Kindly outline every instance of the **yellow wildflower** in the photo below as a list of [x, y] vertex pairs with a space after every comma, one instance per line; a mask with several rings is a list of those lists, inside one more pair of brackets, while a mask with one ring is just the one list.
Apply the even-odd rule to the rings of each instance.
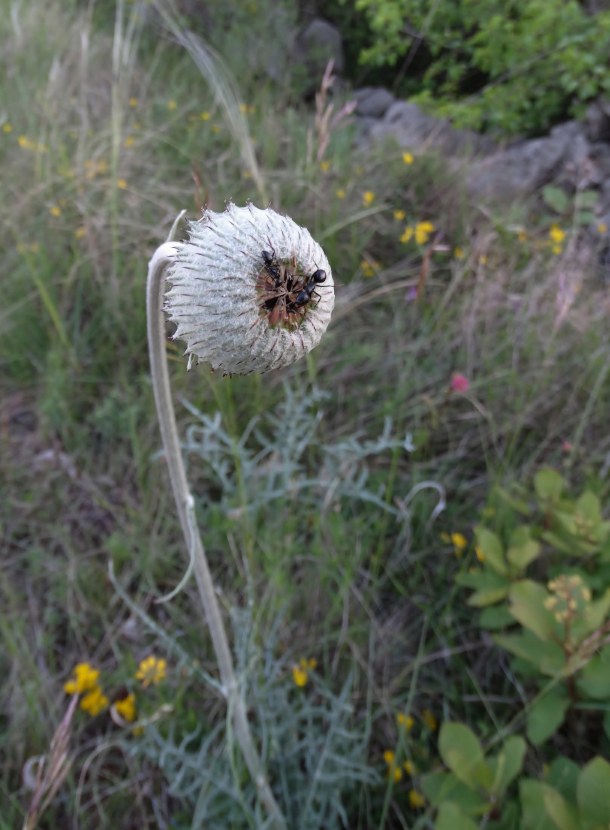
[[158, 685], [166, 676], [166, 671], [167, 665], [165, 659], [159, 659], [152, 655], [140, 662], [138, 670], [135, 675], [136, 679], [140, 680], [143, 687], [147, 687], [151, 685]]
[[330, 161], [326, 160], [325, 160], [320, 163], [320, 168], [323, 172], [327, 172], [330, 168]]
[[553, 224], [550, 229], [548, 234], [551, 241], [557, 245], [563, 242], [566, 235], [566, 232], [557, 225]]
[[86, 234], [86, 230], [85, 226], [78, 226], [74, 231], [74, 236], [76, 239], [80, 239], [84, 238]]
[[454, 547], [454, 551], [455, 555], [459, 558], [462, 554], [468, 543], [466, 538], [463, 534], [458, 532], [455, 532], [450, 534], [450, 540]]
[[54, 217], [59, 217], [61, 214], [61, 209], [58, 205], [54, 205], [49, 208], [49, 210], [50, 214]]
[[527, 232], [523, 229], [519, 229], [517, 232], [517, 239], [521, 242], [523, 242], [527, 240]]
[[109, 700], [99, 687], [95, 687], [93, 690], [84, 695], [80, 702], [80, 708], [84, 711], [88, 712], [92, 717], [94, 717], [104, 710], [109, 705]]
[[396, 763], [396, 757], [393, 750], [388, 749], [384, 751], [383, 758], [388, 768], [388, 777], [392, 778], [395, 783], [401, 780], [403, 776], [403, 771]]
[[240, 103], [239, 105], [239, 109], [242, 114], [246, 114], [248, 111], [248, 106], [244, 103]]
[[342, 188], [338, 188], [336, 191], [336, 194], [335, 194], [338, 199], [344, 199], [346, 195], [346, 191]]
[[488, 258], [487, 256], [483, 254], [484, 255], [480, 255], [478, 260], [479, 262], [479, 264], [483, 265], [487, 264], [488, 260]]
[[407, 152], [403, 152], [402, 157], [403, 162], [407, 165], [411, 165], [414, 161], [414, 157], [410, 152], [406, 151]]
[[412, 761], [408, 760], [404, 760], [403, 767], [408, 776], [412, 776], [416, 773], [416, 769], [415, 766]]
[[426, 726], [430, 731], [435, 731], [438, 727], [438, 723], [436, 718], [430, 709], [424, 709], [422, 713], [422, 720]]
[[413, 788], [409, 792], [408, 796], [409, 802], [411, 807], [415, 809], [422, 809], [425, 805], [425, 798], [422, 793], [417, 790]]
[[295, 685], [300, 688], [304, 687], [307, 683], [309, 678], [309, 672], [313, 670], [317, 667], [317, 660], [314, 658], [301, 658], [298, 664], [295, 664], [292, 668], [292, 674]]
[[123, 178], [119, 178], [116, 183], [118, 188], [123, 190], [127, 189], [128, 185], [126, 180]]
[[137, 108], [138, 106], [138, 99], [135, 97], [130, 97], [129, 102], [128, 102], [130, 107], [133, 108]]
[[368, 190], [363, 193], [362, 197], [362, 201], [364, 206], [370, 206], [375, 199], [375, 195], [372, 191]]
[[424, 245], [428, 240], [431, 233], [435, 230], [435, 226], [430, 221], [422, 221], [424, 222], [417, 223], [415, 227], [415, 240], [418, 245]]
[[481, 547], [477, 545], [476, 547], [475, 545], [475, 555], [477, 559], [481, 563], [485, 561], [485, 556]]
[[80, 694], [84, 692], [89, 691], [97, 687], [97, 683], [100, 673], [99, 669], [94, 669], [89, 663], [79, 663], [74, 668], [72, 673], [73, 677], [64, 684], [64, 691], [68, 694]]
[[208, 121], [211, 117], [211, 113], [208, 111], [202, 111], [200, 114], [200, 120], [204, 121]]
[[[596, 227], [597, 231], [600, 235], [603, 235], [607, 233], [608, 228], [605, 222], [599, 222]], [[5, 127], [7, 126], [6, 124]]]
[[403, 221], [406, 217], [406, 213], [403, 209], [398, 209], [393, 212], [393, 216], [395, 220], [399, 221]]
[[135, 138], [132, 136], [127, 136], [124, 141], [124, 147], [128, 149], [128, 148], [132, 147], [135, 143]]
[[414, 725], [414, 718], [410, 715], [406, 715], [403, 713], [397, 713], [396, 720], [399, 726], [403, 727], [407, 732], [411, 731]]
[[400, 238], [400, 243], [408, 243], [413, 236], [413, 228], [409, 226], [406, 226]]
[[168, 110], [173, 111], [177, 108], [177, 103], [174, 99], [170, 99], [167, 103], [167, 106], [166, 104]]
[[12, 132], [13, 128], [11, 124], [7, 122], [8, 123], [4, 123], [2, 129], [4, 133], [8, 134]]
[[33, 149], [34, 145], [32, 141], [24, 135], [20, 135], [18, 138], [18, 145], [24, 149]]
[[125, 697], [116, 701], [114, 705], [115, 710], [123, 720], [132, 723], [137, 717], [136, 699], [134, 693], [130, 693]]
[[454, 257], [459, 260], [463, 259], [465, 255], [464, 249], [458, 246], [454, 249]]
[[360, 264], [361, 269], [364, 277], [369, 278], [373, 276], [379, 269], [379, 264], [377, 261], [370, 259], [363, 259]]

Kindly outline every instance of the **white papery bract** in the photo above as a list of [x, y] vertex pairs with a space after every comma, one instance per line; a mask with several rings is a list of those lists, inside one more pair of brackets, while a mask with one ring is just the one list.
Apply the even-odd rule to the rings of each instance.
[[[176, 326], [174, 337], [187, 343], [186, 353], [210, 364], [213, 369], [228, 374], [244, 374], [269, 371], [295, 362], [318, 344], [329, 323], [334, 304], [334, 285], [330, 266], [322, 249], [306, 229], [271, 209], [262, 210], [251, 205], [240, 207], [229, 204], [224, 212], [205, 211], [200, 221], [188, 222], [188, 241], [179, 243], [167, 276], [171, 287], [166, 296], [166, 310]], [[273, 298], [265, 304], [266, 293], [260, 289], [265, 280], [273, 284], [266, 272], [263, 251], [272, 253], [277, 263], [290, 263], [291, 271], [301, 276], [299, 285], [320, 269], [326, 272], [326, 280], [317, 288], [315, 299], [297, 308], [294, 302], [295, 291], [287, 306], [291, 313], [278, 321], [269, 310], [276, 302]]]

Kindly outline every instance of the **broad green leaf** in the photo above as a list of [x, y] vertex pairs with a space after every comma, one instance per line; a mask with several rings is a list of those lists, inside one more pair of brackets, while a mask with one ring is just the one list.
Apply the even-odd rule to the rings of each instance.
[[551, 762], [548, 769], [548, 773], [545, 779], [547, 783], [556, 789], [566, 798], [572, 802], [576, 802], [576, 793], [577, 781], [581, 771], [580, 766], [571, 759], [560, 756]]
[[601, 523], [601, 506], [600, 501], [597, 495], [591, 491], [587, 491], [579, 497], [576, 503], [576, 509], [578, 514], [582, 516], [590, 522], [596, 527]]
[[576, 204], [578, 209], [585, 208], [592, 208], [596, 206], [599, 199], [599, 196], [597, 192], [592, 190], [586, 190], [579, 193], [576, 197]]
[[528, 712], [526, 730], [527, 736], [531, 743], [537, 746], [545, 742], [562, 724], [570, 704], [570, 700], [565, 689], [561, 686], [556, 686], [534, 703]]
[[579, 692], [586, 697], [595, 700], [601, 700], [606, 701], [610, 700], [610, 646], [606, 646], [599, 653], [594, 655], [583, 669], [577, 674], [577, 684]]
[[462, 810], [469, 815], [483, 815], [488, 809], [488, 801], [484, 799], [476, 792], [457, 779], [453, 773], [441, 772], [434, 772], [424, 775], [421, 779], [421, 789], [432, 806], [438, 808], [445, 802], [450, 801], [459, 805]]
[[596, 215], [590, 210], [577, 210], [574, 215], [574, 223], [580, 226], [587, 226], [591, 225], [595, 223], [597, 219]]
[[575, 808], [571, 805], [554, 789], [547, 787], [543, 795], [544, 806], [547, 813], [558, 829], [559, 830], [582, 830], [579, 822]]
[[468, 786], [474, 789], [482, 787], [487, 790], [491, 787], [493, 780], [493, 775], [490, 767], [485, 763], [483, 749], [478, 739], [474, 734], [465, 724], [445, 722], [441, 728], [439, 736], [439, 752], [443, 761], [459, 780]]
[[501, 750], [494, 760], [494, 779], [493, 790], [497, 795], [502, 796], [521, 771], [527, 747], [524, 739], [519, 736], [511, 736], [505, 742]]
[[541, 534], [542, 539], [552, 547], [570, 556], [577, 556], [582, 555], [582, 551], [577, 549], [572, 540], [567, 540], [563, 538], [556, 533], [548, 531], [546, 531]]
[[558, 643], [542, 641], [526, 630], [523, 634], [494, 635], [494, 640], [498, 645], [518, 657], [535, 665], [539, 672], [551, 677], [556, 677], [563, 672], [566, 661], [564, 653]]
[[565, 481], [559, 473], [550, 468], [544, 468], [537, 473], [534, 480], [534, 485], [537, 496], [544, 501], [556, 501], [560, 498], [565, 486]]
[[513, 492], [499, 486], [495, 486], [494, 490], [500, 497], [504, 503], [518, 512], [528, 516], [532, 511], [525, 497], [525, 491]]
[[600, 824], [604, 827], [610, 826], [610, 765], [604, 758], [596, 757], [585, 766], [579, 777], [577, 787], [577, 800], [581, 813], [588, 821]]
[[455, 578], [456, 583], [462, 586], [482, 590], [503, 588], [511, 584], [506, 578], [489, 570], [478, 570], [458, 573]]
[[479, 825], [465, 815], [456, 804], [448, 802], [441, 805], [437, 817], [435, 825], [435, 830], [479, 830]]
[[507, 555], [507, 559], [520, 570], [525, 570], [529, 564], [537, 558], [540, 552], [540, 544], [536, 541], [532, 539], [528, 539], [519, 544], [513, 544], [508, 548]]
[[490, 588], [477, 591], [470, 596], [467, 601], [467, 604], [474, 607], [484, 607], [496, 604], [507, 596], [509, 588], [508, 584], [502, 588]]
[[498, 574], [505, 576], [508, 571], [506, 563], [504, 559], [503, 548], [501, 541], [494, 533], [486, 528], [480, 527], [476, 527], [475, 532], [477, 545], [483, 554], [485, 564]]
[[506, 607], [503, 604], [502, 606], [488, 607], [483, 610], [479, 618], [479, 625], [488, 630], [496, 630], [501, 629], [513, 623], [513, 619]]
[[562, 214], [566, 213], [569, 207], [569, 200], [566, 194], [560, 187], [549, 185], [542, 189], [542, 198], [547, 205], [558, 214]]
[[553, 615], [544, 607], [544, 603], [548, 596], [547, 592], [543, 586], [531, 580], [523, 580], [514, 584], [509, 593], [510, 605], [509, 610], [513, 617], [542, 640], [551, 641], [555, 639], [555, 623]]
[[522, 820], [518, 830], [557, 830], [557, 827], [546, 812], [544, 801], [544, 794], [549, 788], [546, 784], [530, 779], [522, 779], [519, 784], [519, 793], [522, 810]]

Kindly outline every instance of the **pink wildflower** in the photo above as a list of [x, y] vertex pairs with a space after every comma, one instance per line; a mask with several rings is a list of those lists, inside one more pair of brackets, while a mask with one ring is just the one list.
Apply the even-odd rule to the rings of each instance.
[[467, 392], [470, 386], [470, 382], [468, 378], [464, 375], [460, 373], [453, 373], [450, 386], [452, 392], [463, 393]]

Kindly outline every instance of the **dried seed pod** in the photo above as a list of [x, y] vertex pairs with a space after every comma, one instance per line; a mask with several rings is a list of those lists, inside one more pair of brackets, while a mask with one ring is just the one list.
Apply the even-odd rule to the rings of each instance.
[[225, 374], [244, 374], [267, 371], [294, 363], [317, 345], [328, 325], [334, 304], [334, 285], [330, 266], [322, 249], [305, 229], [271, 209], [262, 210], [250, 205], [241, 208], [229, 203], [224, 213], [205, 211], [200, 221], [188, 223], [189, 240], [179, 244], [167, 277], [171, 287], [166, 296], [166, 310], [177, 327], [174, 337], [186, 341], [189, 361], [193, 355]]

